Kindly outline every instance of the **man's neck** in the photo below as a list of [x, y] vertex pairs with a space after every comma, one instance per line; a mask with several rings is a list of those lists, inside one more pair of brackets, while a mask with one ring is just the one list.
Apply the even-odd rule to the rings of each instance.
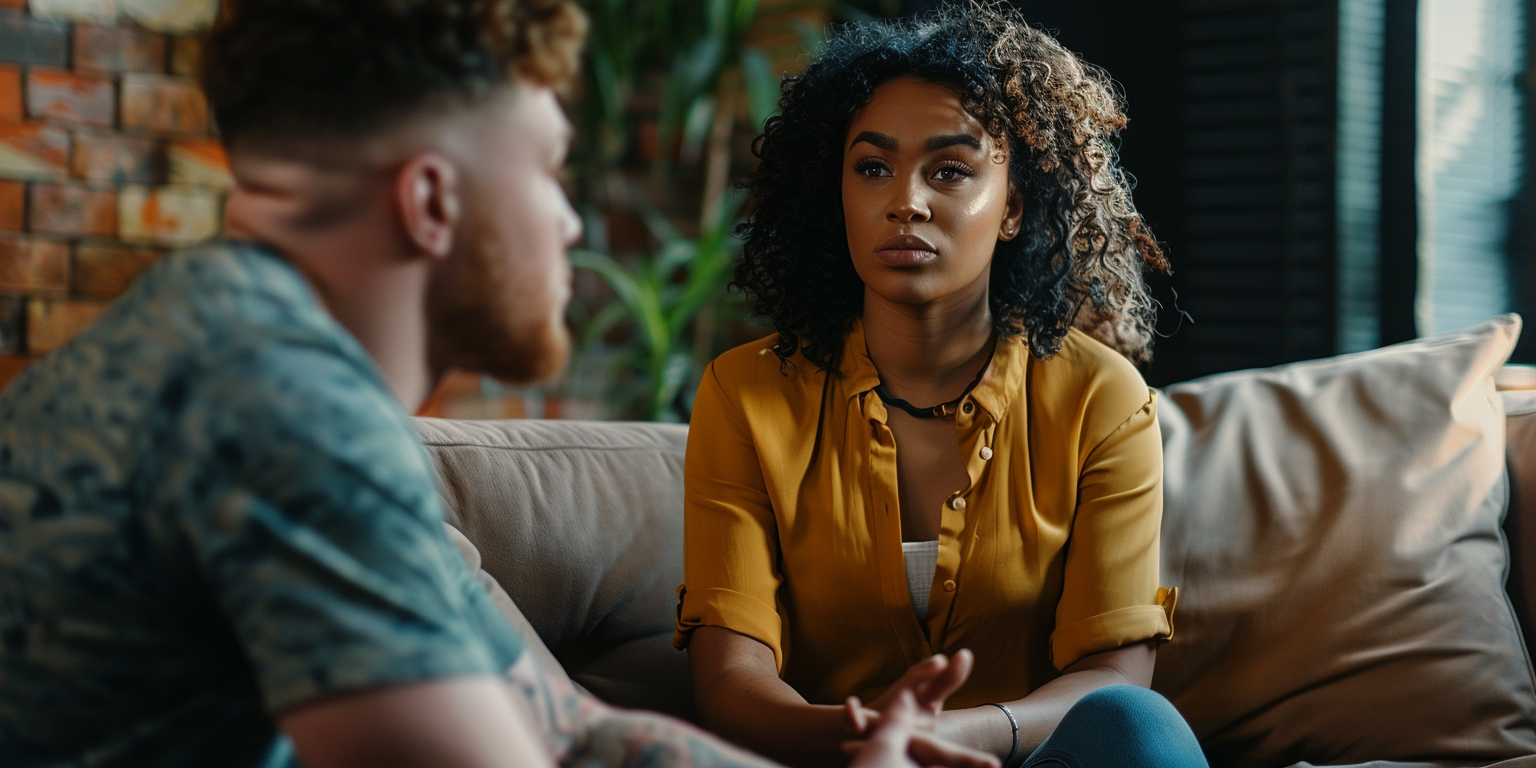
[[979, 289], [970, 289], [926, 305], [899, 304], [883, 299], [866, 288], [863, 322], [867, 350], [886, 388], [892, 395], [922, 406], [949, 401], [960, 395], [976, 376], [990, 355], [993, 337], [986, 279], [983, 274]]
[[236, 190], [227, 209], [226, 234], [233, 238], [253, 241], [271, 248], [291, 263], [310, 284], [329, 314], [353, 335], [375, 361], [392, 393], [406, 411], [413, 413], [428, 396], [439, 377], [428, 361], [428, 325], [425, 296], [429, 275], [426, 260], [412, 257], [388, 239], [398, 226], [381, 213], [371, 215], [367, 208], [345, 221], [334, 222], [318, 232], [291, 226], [290, 204], [279, 191], [243, 192]]
[[414, 412], [430, 394], [441, 374], [432, 370], [428, 360], [428, 326], [425, 315], [424, 278], [416, 279], [405, 266], [389, 270], [361, 271], [349, 276], [328, 275], [312, 268], [327, 261], [327, 255], [320, 253], [285, 252], [310, 282], [328, 312], [355, 337], [375, 361], [392, 393], [407, 412]]

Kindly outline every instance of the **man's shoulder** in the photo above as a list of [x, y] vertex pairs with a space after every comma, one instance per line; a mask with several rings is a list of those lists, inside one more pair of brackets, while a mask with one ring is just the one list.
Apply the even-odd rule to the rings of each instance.
[[149, 323], [174, 332], [186, 341], [225, 342], [227, 335], [276, 332], [288, 336], [298, 330], [334, 336], [339, 327], [326, 313], [306, 281], [295, 268], [273, 252], [257, 244], [234, 241], [216, 241], [171, 253], [149, 268], [108, 311], [127, 323], [99, 323], [90, 330], [107, 336], [150, 333]]
[[269, 252], [239, 243], [218, 242], [168, 255], [145, 272], [93, 327], [38, 361], [0, 396], [0, 443], [31, 443], [65, 432], [77, 433], [94, 445], [92, 452], [129, 466], [145, 458], [161, 466], [220, 456], [219, 441], [250, 451], [318, 452], [344, 459], [350, 455], [378, 458], [364, 447], [415, 437], [365, 350], [327, 314], [298, 272]]

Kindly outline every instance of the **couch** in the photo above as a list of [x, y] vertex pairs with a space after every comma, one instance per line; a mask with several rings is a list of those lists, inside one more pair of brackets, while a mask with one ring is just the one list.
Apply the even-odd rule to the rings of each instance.
[[[1368, 765], [1372, 766], [1485, 765], [1536, 767], [1536, 682], [1523, 638], [1532, 636], [1536, 596], [1536, 374], [1502, 367], [1519, 334], [1520, 320], [1510, 315], [1468, 330], [1377, 351], [1178, 384], [1161, 392], [1160, 415], [1165, 447], [1164, 582], [1181, 588], [1175, 635], [1160, 652], [1154, 688], [1169, 697], [1191, 723], [1215, 766]], [[417, 428], [438, 470], [446, 515], [471, 563], [540, 657], [607, 702], [693, 718], [686, 657], [670, 646], [682, 549], [682, 467], [687, 427], [666, 424], [416, 419]]]

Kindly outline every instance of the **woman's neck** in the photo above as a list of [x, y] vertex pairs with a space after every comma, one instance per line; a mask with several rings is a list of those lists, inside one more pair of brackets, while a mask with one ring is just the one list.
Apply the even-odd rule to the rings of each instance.
[[956, 399], [972, 381], [990, 356], [993, 336], [991, 315], [984, 281], [981, 290], [923, 305], [910, 305], [891, 302], [866, 289], [863, 313], [863, 322], [867, 351], [888, 393], [922, 407]]

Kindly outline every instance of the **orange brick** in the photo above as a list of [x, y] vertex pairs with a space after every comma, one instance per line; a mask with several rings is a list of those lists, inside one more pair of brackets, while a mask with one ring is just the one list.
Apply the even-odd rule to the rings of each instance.
[[0, 239], [0, 290], [21, 293], [43, 293], [64, 294], [68, 292], [70, 276], [69, 246], [62, 242], [28, 239]]
[[31, 358], [6, 356], [8, 357], [0, 357], [0, 391], [4, 390], [31, 362]]
[[75, 133], [71, 155], [71, 171], [74, 176], [88, 181], [118, 185], [130, 183], [148, 183], [154, 181], [155, 169], [154, 157], [155, 145], [154, 140], [110, 134], [81, 133]]
[[13, 123], [20, 123], [24, 117], [24, 106], [22, 98], [22, 72], [20, 67], [12, 65], [0, 65], [0, 122]]
[[53, 118], [110, 127], [114, 123], [115, 105], [115, 94], [112, 80], [52, 69], [32, 69], [27, 74], [26, 102], [28, 115], [35, 118]]
[[24, 228], [25, 221], [25, 183], [16, 181], [0, 180], [0, 230], [7, 230], [18, 231]]
[[145, 128], [159, 131], [189, 133], [204, 133], [210, 128], [206, 98], [191, 79], [172, 76], [131, 73], [124, 76], [122, 100], [122, 122], [125, 127]]
[[234, 185], [226, 152], [219, 140], [208, 139], [173, 142], [167, 149], [168, 179], [171, 183], [201, 185], [227, 189]]
[[167, 44], [165, 36], [135, 25], [107, 27], [78, 23], [73, 28], [72, 62], [75, 68], [120, 72], [124, 71], [161, 72], [165, 69]]
[[27, 351], [35, 355], [46, 353], [60, 346], [91, 325], [105, 310], [107, 304], [89, 301], [33, 299], [28, 302], [26, 326], [27, 338]]
[[31, 188], [29, 198], [29, 224], [32, 231], [66, 235], [112, 237], [117, 234], [117, 195], [114, 191], [92, 189], [77, 185], [49, 184], [36, 184]]
[[0, 0], [0, 7], [16, 9], [25, 9], [28, 0]]
[[151, 248], [98, 245], [82, 245], [76, 248], [73, 276], [73, 286], [76, 294], [109, 300], [121, 294], [140, 273], [163, 254], [162, 250]]
[[62, 129], [35, 122], [19, 124], [0, 124], [0, 177], [23, 179], [56, 179], [66, 176], [70, 144], [69, 133]]
[[221, 209], [222, 198], [218, 191], [207, 187], [179, 186], [156, 187], [126, 186], [119, 193], [120, 238], [131, 241], [146, 241], [171, 245], [184, 245], [208, 239], [218, 234], [222, 226]]

